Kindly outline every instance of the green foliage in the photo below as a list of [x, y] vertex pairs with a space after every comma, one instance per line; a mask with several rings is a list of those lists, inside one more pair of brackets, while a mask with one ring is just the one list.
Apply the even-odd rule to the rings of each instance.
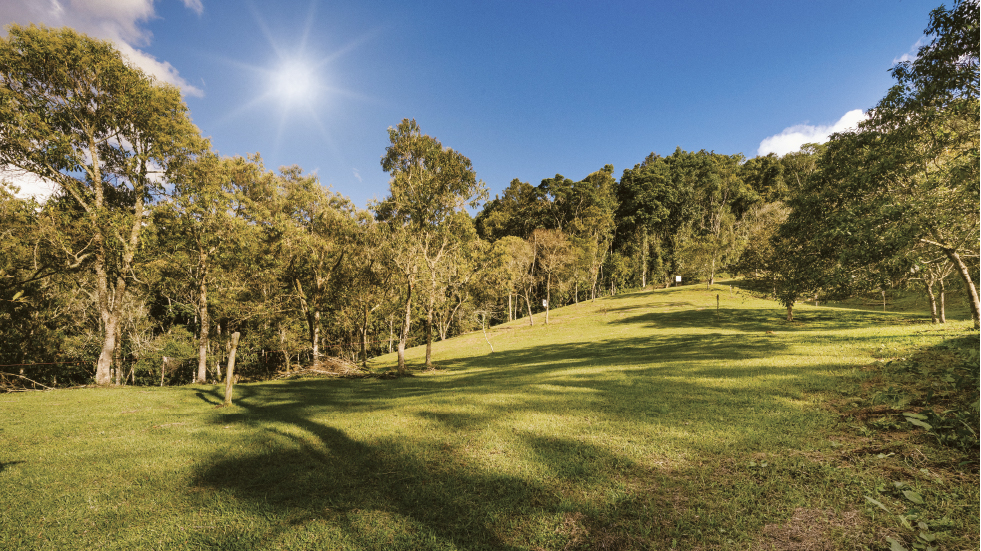
[[[828, 145], [808, 144], [796, 153], [753, 157], [677, 149], [666, 158], [652, 153], [617, 179], [610, 164], [578, 180], [557, 174], [534, 186], [516, 179], [472, 219], [470, 214], [488, 194], [468, 158], [427, 135], [409, 118], [392, 128], [381, 166], [390, 175], [391, 195], [362, 212], [297, 166], [267, 172], [259, 156], [220, 158], [200, 139], [176, 88], [161, 86], [127, 64], [113, 46], [66, 29], [15, 26], [0, 42], [0, 162], [50, 179], [60, 191], [42, 206], [0, 191], [0, 323], [1, 355], [15, 363], [97, 362], [96, 381], [151, 368], [164, 336], [187, 330], [197, 339], [200, 378], [221, 359], [228, 333], [241, 330], [243, 370], [267, 375], [330, 355], [362, 360], [388, 350], [396, 332], [402, 347], [449, 337], [476, 328], [475, 320], [508, 321], [553, 308], [629, 288], [669, 285], [675, 275], [712, 284], [719, 272], [750, 274], [756, 290], [781, 301], [791, 321], [796, 304], [921, 285], [929, 291], [939, 323], [945, 298], [958, 305], [966, 294], [977, 318], [978, 197], [977, 2], [959, 2], [932, 11], [926, 44], [915, 59], [892, 69], [897, 82], [858, 131], [836, 135]], [[971, 420], [942, 409], [909, 418], [938, 429], [935, 437], [968, 442], [955, 428]], [[83, 369], [76, 364], [46, 373], [44, 380], [81, 382]], [[954, 273], [961, 283], [947, 286]]]
[[906, 391], [918, 396], [926, 408], [915, 411], [904, 412], [903, 416], [908, 423], [924, 430], [942, 445], [955, 447], [967, 452], [976, 451], [978, 446], [979, 406], [977, 395], [979, 390], [978, 351], [976, 339], [966, 338], [941, 343], [929, 349], [916, 352], [909, 357], [895, 362], [894, 369], [900, 369], [911, 387]]
[[191, 122], [178, 89], [160, 84], [129, 64], [110, 42], [96, 40], [68, 29], [12, 25], [0, 42], [0, 164], [52, 181], [77, 210], [76, 225], [83, 228], [94, 259], [95, 288], [103, 343], [96, 369], [96, 383], [108, 384], [127, 287], [132, 283], [147, 204], [164, 189], [164, 181], [180, 179], [184, 165], [206, 145]]
[[[870, 113], [869, 120], [860, 124], [857, 131], [833, 135], [800, 192], [791, 199], [792, 215], [781, 231], [785, 249], [777, 253], [810, 268], [796, 268], [797, 285], [809, 291], [816, 287], [861, 288], [863, 280], [869, 288], [908, 274], [916, 258], [925, 254], [946, 257], [956, 268], [967, 290], [976, 326], [979, 322], [979, 303], [969, 259], [978, 257], [978, 233], [977, 200], [979, 191], [978, 30], [978, 2], [957, 2], [949, 11], [942, 7], [931, 13], [931, 23], [926, 32], [933, 40], [919, 51], [917, 59], [897, 65], [892, 72], [898, 82]], [[825, 262], [823, 267], [810, 262], [816, 256]], [[822, 282], [807, 285], [806, 280]]]

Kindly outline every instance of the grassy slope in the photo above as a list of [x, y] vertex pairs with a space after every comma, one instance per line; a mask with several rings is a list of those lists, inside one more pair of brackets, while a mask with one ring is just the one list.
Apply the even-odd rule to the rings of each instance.
[[[922, 438], [890, 449], [882, 435], [861, 435], [829, 407], [860, 391], [861, 367], [880, 356], [971, 333], [963, 321], [941, 328], [922, 323], [922, 316], [801, 306], [796, 324], [783, 323], [780, 307], [718, 286], [714, 291], [693, 287], [623, 295], [555, 310], [549, 327], [520, 320], [491, 331], [492, 353], [480, 332], [435, 344], [437, 371], [397, 380], [303, 380], [237, 385], [235, 407], [218, 409], [219, 387], [97, 389], [0, 396], [0, 548], [180, 548], [457, 549], [802, 548], [805, 542], [830, 548], [880, 548], [888, 535], [909, 543], [917, 536], [902, 523], [924, 519], [943, 549], [978, 546], [978, 475], [941, 468], [949, 458]], [[928, 502], [916, 508], [886, 486], [902, 480]], [[375, 359], [374, 369], [389, 369], [395, 358]], [[421, 348], [409, 351], [410, 364], [420, 365]], [[874, 496], [890, 513], [871, 505], [863, 496]]]

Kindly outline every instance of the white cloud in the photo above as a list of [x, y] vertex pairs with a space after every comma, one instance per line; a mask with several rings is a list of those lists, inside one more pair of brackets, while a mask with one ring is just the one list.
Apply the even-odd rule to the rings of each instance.
[[[27, 25], [33, 23], [56, 27], [67, 26], [93, 37], [112, 41], [132, 64], [160, 81], [178, 86], [185, 95], [200, 97], [204, 95], [203, 91], [185, 81], [170, 63], [159, 60], [136, 48], [150, 44], [151, 33], [143, 28], [143, 24], [155, 16], [153, 0], [10, 0], [0, 3], [0, 22]], [[182, 0], [185, 6], [199, 14], [204, 10], [201, 0]]]
[[902, 62], [911, 61], [915, 59], [920, 48], [926, 44], [926, 37], [921, 37], [911, 47], [909, 51], [896, 58], [893, 59], [892, 64], [895, 65]]
[[831, 134], [857, 128], [858, 123], [868, 118], [860, 108], [845, 113], [836, 123], [829, 125], [816, 125], [800, 124], [786, 128], [779, 134], [768, 137], [761, 141], [757, 154], [762, 155], [773, 153], [781, 156], [791, 152], [798, 151], [804, 143], [822, 143], [827, 141]]
[[40, 178], [39, 176], [9, 167], [5, 168], [0, 167], [0, 182], [10, 183], [19, 188], [16, 196], [23, 198], [34, 197], [41, 202], [46, 201], [58, 188], [55, 183], [45, 179]]
[[187, 8], [192, 10], [200, 16], [203, 12], [203, 5], [201, 0], [182, 0], [184, 4]]
[[353, 168], [353, 174], [356, 179], [360, 182], [363, 182], [363, 180], [358, 170], [359, 169]]

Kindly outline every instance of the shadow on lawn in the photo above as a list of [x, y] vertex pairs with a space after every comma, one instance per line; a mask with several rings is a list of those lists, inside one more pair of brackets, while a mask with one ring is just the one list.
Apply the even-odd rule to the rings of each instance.
[[768, 331], [819, 331], [863, 328], [872, 326], [917, 323], [930, 323], [929, 317], [917, 316], [906, 313], [886, 313], [800, 306], [795, 310], [793, 322], [786, 322], [785, 312], [774, 309], [760, 309], [728, 308], [724, 305], [717, 311], [714, 307], [697, 310], [652, 312], [611, 321], [611, 323], [632, 324], [644, 324], [654, 328], [714, 328], [744, 331], [748, 333], [758, 333]]
[[[256, 533], [245, 528], [230, 534], [197, 534], [202, 545], [267, 547], [293, 536], [297, 525], [320, 521], [332, 541], [312, 544], [366, 548], [464, 548], [468, 549], [569, 548], [643, 548], [695, 540], [699, 521], [693, 511], [659, 495], [682, 483], [671, 479], [685, 474], [636, 463], [588, 441], [529, 432], [517, 434], [523, 447], [499, 450], [499, 454], [518, 453], [553, 474], [545, 480], [534, 480], [479, 464], [456, 436], [427, 440], [410, 431], [398, 438], [360, 441], [323, 420], [332, 412], [376, 414], [403, 407], [392, 402], [409, 398], [429, 399], [465, 391], [477, 401], [485, 395], [507, 392], [516, 398], [504, 406], [486, 403], [474, 413], [417, 410], [410, 414], [420, 421], [441, 425], [449, 436], [494, 423], [506, 428], [510, 413], [553, 414], [559, 407], [568, 418], [649, 424], [651, 431], [663, 426], [712, 426], [719, 406], [758, 408], [732, 417], [728, 422], [755, 422], [765, 410], [780, 416], [788, 409], [784, 399], [797, 397], [783, 388], [787, 377], [825, 377], [827, 366], [797, 367], [792, 375], [784, 368], [731, 369], [726, 361], [759, 358], [781, 352], [783, 342], [732, 334], [646, 336], [533, 347], [441, 362], [445, 371], [437, 377], [416, 377], [383, 382], [306, 380], [264, 385], [236, 385], [236, 410], [214, 416], [215, 424], [243, 423], [255, 427], [255, 434], [268, 436], [268, 443], [236, 454], [218, 453], [197, 472], [194, 485], [231, 494], [256, 516], [290, 520], [272, 520], [272, 532]], [[585, 495], [585, 488], [611, 488], [624, 480], [643, 491], [623, 495], [621, 505], [641, 501], [636, 510], [620, 511], [617, 502], [600, 508]], [[752, 395], [713, 387], [710, 381], [771, 374], [785, 378]], [[677, 370], [657, 366], [656, 357], [693, 366], [683, 372], [700, 380], [679, 378]], [[279, 424], [299, 428], [303, 436], [276, 428]], [[217, 387], [211, 393], [215, 401], [221, 398]], [[207, 394], [197, 392], [202, 401], [211, 402]], [[602, 367], [570, 373], [570, 369]]]
[[[370, 548], [461, 548], [472, 549], [565, 548], [648, 548], [701, 540], [706, 508], [719, 507], [710, 478], [687, 471], [638, 463], [582, 438], [562, 438], [535, 431], [514, 433], [523, 444], [517, 448], [485, 451], [476, 457], [467, 448], [467, 433], [492, 424], [507, 431], [509, 414], [561, 414], [572, 422], [634, 423], [634, 430], [718, 431], [720, 422], [734, 426], [761, 423], [756, 430], [785, 430], [779, 423], [799, 413], [789, 404], [813, 387], [831, 388], [831, 366], [817, 363], [778, 368], [752, 362], [788, 352], [789, 343], [762, 330], [775, 323], [773, 310], [655, 312], [609, 321], [658, 327], [715, 329], [719, 331], [612, 339], [537, 346], [440, 361], [441, 375], [382, 381], [299, 380], [273, 384], [235, 386], [237, 409], [214, 415], [215, 424], [243, 423], [255, 427], [253, 438], [268, 437], [267, 443], [233, 454], [219, 452], [196, 473], [195, 486], [222, 491], [241, 501], [244, 514], [273, 518], [267, 531], [258, 534], [243, 527], [230, 534], [197, 534], [204, 546], [284, 546], [299, 525], [320, 521], [326, 541], [309, 543], [315, 546]], [[331, 412], [402, 415], [407, 399], [424, 403], [462, 392], [477, 406], [466, 413], [410, 409], [412, 429], [435, 423], [441, 430], [361, 441], [326, 422]], [[884, 313], [803, 311], [804, 329], [856, 327], [899, 319]], [[605, 506], [586, 496], [588, 487], [604, 493], [625, 481], [633, 490]], [[667, 446], [687, 446], [694, 465], [700, 452], [692, 440], [658, 433]], [[530, 461], [552, 474], [541, 481], [520, 476], [520, 461]], [[495, 454], [521, 453], [518, 463], [502, 469], [492, 468]], [[761, 524], [764, 511], [745, 510], [739, 516]], [[196, 393], [209, 404], [221, 400], [217, 386], [211, 393]], [[510, 397], [504, 405], [481, 399], [504, 393]], [[725, 382], [759, 376], [746, 387]], [[700, 476], [705, 492], [687, 487]], [[281, 425], [301, 430], [280, 430]]]
[[25, 463], [27, 463], [24, 461], [9, 461], [5, 462], [0, 462], [0, 472], [3, 472], [4, 469], [9, 466], [14, 465]]
[[[245, 454], [211, 464], [198, 476], [197, 485], [231, 491], [236, 499], [248, 500], [261, 509], [272, 509], [277, 513], [299, 510], [290, 524], [304, 523], [317, 519], [325, 520], [340, 528], [347, 543], [360, 547], [422, 547], [434, 537], [461, 547], [479, 546], [490, 549], [512, 549], [487, 524], [486, 514], [491, 511], [529, 511], [547, 504], [548, 498], [543, 489], [510, 477], [486, 474], [477, 476], [453, 465], [427, 459], [424, 454], [411, 453], [395, 441], [367, 444], [350, 439], [343, 431], [294, 415], [287, 406], [265, 414], [266, 420], [292, 424], [305, 430], [315, 441], [307, 442], [286, 434], [266, 429], [278, 437], [293, 440], [300, 449], [275, 449]], [[376, 532], [365, 522], [380, 514], [388, 519]], [[266, 542], [256, 542], [260, 548], [279, 534], [264, 534]], [[279, 532], [290, 530], [292, 526], [281, 526]]]
[[[580, 514], [586, 507], [561, 493], [556, 480], [580, 484], [607, 470], [612, 463], [630, 469], [632, 465], [601, 448], [585, 442], [549, 437], [524, 437], [536, 456], [555, 473], [556, 481], [535, 481], [471, 466], [466, 453], [458, 453], [457, 444], [419, 441], [407, 433], [404, 439], [384, 439], [366, 443], [351, 438], [345, 432], [303, 415], [311, 404], [333, 409], [339, 405], [327, 395], [329, 381], [317, 381], [318, 388], [295, 389], [292, 384], [257, 391], [244, 386], [237, 404], [248, 412], [218, 416], [215, 423], [254, 422], [257, 416], [267, 428], [257, 428], [277, 444], [270, 449], [257, 449], [232, 457], [220, 454], [196, 475], [195, 486], [221, 490], [248, 504], [250, 514], [288, 516], [289, 522], [274, 522], [272, 533], [243, 530], [228, 535], [198, 534], [201, 544], [223, 548], [232, 546], [267, 547], [301, 524], [322, 520], [334, 528], [330, 541], [311, 543], [333, 547], [422, 549], [445, 548], [510, 550], [527, 548], [528, 542], [514, 537], [511, 530], [532, 518], [542, 533], [535, 545], [545, 548], [567, 548], [575, 526], [569, 526], [569, 514], [574, 514], [574, 525], [589, 524], [608, 541], [637, 539], [604, 527], [601, 519]], [[451, 428], [466, 428], [479, 419], [424, 411], [421, 415]], [[667, 505], [663, 511], [652, 511], [653, 518], [667, 530], [676, 513]], [[300, 428], [306, 434], [301, 437], [272, 428], [277, 422]], [[257, 407], [253, 404], [278, 401], [278, 405]]]
[[[237, 404], [247, 411], [216, 416], [215, 423], [249, 423], [273, 443], [233, 455], [219, 453], [195, 475], [194, 487], [215, 489], [228, 494], [241, 510], [234, 515], [270, 519], [271, 529], [240, 528], [231, 533], [195, 533], [196, 542], [206, 546], [256, 548], [284, 546], [298, 526], [319, 522], [326, 540], [308, 542], [317, 547], [373, 549], [545, 549], [642, 548], [695, 536], [693, 513], [663, 497], [672, 474], [635, 463], [588, 441], [526, 433], [519, 436], [529, 455], [552, 474], [544, 480], [532, 480], [471, 464], [474, 460], [457, 441], [422, 441], [413, 435], [363, 442], [304, 414], [313, 405], [327, 410], [340, 407], [330, 396], [330, 380], [299, 390], [291, 384], [257, 390], [244, 385]], [[641, 481], [642, 495], [621, 496], [604, 511], [585, 501], [580, 488], [612, 485], [613, 480]], [[419, 415], [451, 430], [472, 428], [501, 412], [473, 416], [421, 411]], [[624, 523], [624, 514], [644, 517], [635, 520], [643, 525], [643, 538]], [[626, 502], [644, 501], [638, 510], [625, 513], [617, 509]], [[278, 423], [302, 429], [303, 436], [275, 428]], [[512, 448], [497, 453], [516, 453]], [[278, 405], [258, 406], [273, 401]]]

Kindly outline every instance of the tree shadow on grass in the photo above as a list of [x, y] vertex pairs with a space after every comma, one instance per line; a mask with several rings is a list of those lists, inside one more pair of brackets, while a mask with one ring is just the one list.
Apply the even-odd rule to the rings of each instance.
[[[333, 525], [349, 543], [368, 548], [403, 547], [431, 547], [434, 540], [461, 548], [514, 549], [486, 524], [486, 513], [533, 508], [547, 498], [539, 487], [506, 476], [463, 474], [451, 465], [430, 461], [408, 451], [403, 444], [391, 441], [368, 444], [351, 439], [343, 431], [296, 417], [290, 424], [305, 429], [311, 439], [301, 440], [284, 432], [269, 431], [280, 440], [292, 440], [294, 444], [242, 454], [210, 463], [196, 478], [196, 485], [230, 492], [236, 500], [244, 500], [261, 510], [275, 514], [294, 511], [294, 524], [323, 519]], [[376, 532], [363, 523], [371, 516], [382, 516], [389, 520]], [[268, 534], [266, 544], [278, 538], [276, 534]]]
[[610, 323], [627, 324], [642, 324], [654, 328], [713, 328], [744, 331], [748, 333], [756, 333], [768, 331], [824, 331], [861, 328], [883, 325], [893, 325], [915, 323], [929, 323], [929, 318], [901, 313], [883, 313], [815, 307], [795, 310], [794, 322], [787, 322], [783, 311], [763, 309], [728, 308], [662, 312], [652, 312], [611, 321]]
[[[499, 453], [521, 455], [520, 461], [497, 469], [493, 458], [466, 449], [467, 435], [493, 423], [504, 430], [511, 415], [560, 415], [563, 423], [606, 422], [608, 427], [631, 423], [634, 436], [648, 431], [668, 446], [689, 447], [693, 462], [703, 453], [717, 454], [693, 442], [703, 431], [722, 432], [725, 426], [752, 425], [756, 428], [729, 437], [735, 449], [751, 448], [759, 432], [783, 430], [807, 384], [832, 387], [831, 366], [817, 362], [790, 367], [752, 363], [788, 351], [789, 343], [750, 328], [764, 310], [752, 311], [713, 332], [645, 336], [533, 346], [438, 361], [446, 369], [432, 376], [383, 381], [301, 380], [259, 385], [235, 385], [235, 408], [215, 414], [213, 423], [251, 426], [247, 448], [221, 452], [202, 462], [193, 482], [195, 487], [215, 491], [245, 518], [267, 519], [259, 532], [245, 524], [220, 534], [196, 534], [202, 546], [399, 548], [544, 549], [617, 547], [623, 549], [668, 546], [672, 540], [702, 541], [694, 533], [703, 520], [678, 508], [678, 499], [699, 503], [704, 510], [725, 505], [712, 503], [712, 495], [693, 494], [686, 484], [705, 473], [659, 469], [627, 458], [585, 438], [561, 437], [539, 431], [518, 434], [521, 443]], [[357, 438], [327, 422], [331, 413], [385, 415], [387, 410], [416, 418], [402, 436]], [[614, 322], [704, 328], [715, 312], [687, 312], [675, 318], [669, 313], [650, 313]], [[298, 545], [293, 538], [309, 525], [320, 539]], [[521, 473], [521, 460], [550, 475], [538, 479]], [[751, 390], [725, 382], [759, 376]], [[440, 400], [460, 392], [463, 401], [446, 408]], [[438, 425], [441, 430], [414, 432], [426, 425]], [[506, 404], [485, 399], [507, 394]], [[623, 495], [608, 499], [595, 497], [618, 491]], [[666, 426], [681, 436], [658, 434]], [[453, 411], [465, 403], [466, 413]]]
[[[541, 548], [564, 548], [576, 534], [568, 519], [572, 513], [575, 523], [597, 527], [605, 524], [602, 514], [571, 495], [563, 495], [563, 479], [572, 483], [604, 477], [610, 463], [630, 465], [602, 448], [586, 443], [557, 438], [528, 437], [534, 455], [555, 472], [556, 480], [533, 480], [471, 465], [474, 458], [450, 442], [422, 441], [407, 433], [404, 439], [379, 439], [369, 443], [356, 440], [343, 431], [303, 415], [306, 403], [283, 404], [215, 418], [219, 424], [249, 416], [262, 417], [269, 444], [233, 456], [223, 455], [206, 462], [193, 481], [196, 488], [218, 490], [244, 505], [243, 513], [277, 520], [273, 529], [196, 536], [203, 545], [223, 547], [245, 544], [257, 547], [280, 545], [297, 526], [313, 523], [327, 524], [332, 546], [371, 549], [523, 549], [531, 545]], [[467, 428], [477, 419], [425, 411], [422, 415], [450, 428]], [[511, 532], [529, 522], [538, 527], [540, 533], [516, 534]], [[607, 526], [604, 537], [633, 538]], [[273, 427], [278, 423], [301, 429], [303, 436]]]
[[215, 405], [219, 405], [223, 403], [223, 396], [220, 396], [216, 390], [211, 390], [209, 391], [199, 391], [195, 393], [196, 397], [209, 404]]
[[516, 382], [533, 379], [542, 380], [552, 374], [559, 377], [567, 377], [567, 371], [583, 368], [608, 369], [612, 371], [623, 370], [627, 373], [656, 373], [669, 368], [671, 363], [717, 362], [724, 367], [727, 363], [756, 358], [764, 358], [785, 352], [790, 344], [763, 334], [751, 335], [715, 332], [666, 335], [652, 333], [648, 336], [584, 341], [556, 344], [531, 346], [499, 351], [481, 356], [440, 358], [439, 363], [446, 371], [469, 371], [457, 376], [453, 380], [470, 384], [490, 382], [497, 380]]
[[0, 462], [0, 472], [4, 471], [6, 467], [19, 464], [26, 463], [25, 461], [8, 461], [4, 462]]
[[[230, 440], [226, 449], [203, 461], [192, 482], [196, 491], [218, 492], [222, 510], [232, 508], [231, 518], [256, 518], [220, 533], [196, 533], [196, 543], [211, 547], [320, 547], [368, 549], [592, 549], [596, 548], [643, 549], [701, 540], [702, 517], [715, 506], [710, 495], [692, 494], [689, 485], [706, 474], [698, 468], [663, 468], [622, 456], [588, 434], [579, 437], [557, 436], [546, 430], [511, 427], [515, 437], [498, 450], [471, 449], [468, 436], [495, 422], [506, 431], [508, 414], [559, 414], [567, 421], [645, 422], [656, 435], [659, 427], [686, 426], [695, 433], [719, 422], [710, 416], [719, 405], [757, 408], [755, 412], [730, 416], [728, 423], [755, 422], [767, 407], [780, 416], [787, 407], [777, 386], [769, 397], [737, 396], [690, 381], [655, 381], [660, 394], [652, 397], [651, 386], [634, 386], [630, 380], [605, 380], [589, 377], [554, 380], [546, 389], [524, 384], [525, 399], [502, 405], [484, 404], [460, 414], [438, 407], [406, 410], [388, 401], [409, 381], [417, 395], [437, 396], [453, 392], [462, 379], [476, 379], [469, 388], [474, 400], [501, 390], [500, 381], [478, 373], [455, 378], [433, 377], [388, 382], [373, 388], [365, 399], [376, 413], [391, 408], [418, 418], [412, 430], [397, 437], [359, 438], [329, 424], [331, 411], [342, 411], [363, 381], [316, 381], [271, 385], [237, 385], [237, 408], [216, 414], [211, 422], [222, 425], [245, 424], [252, 428], [241, 446]], [[563, 393], [587, 387], [597, 392], [580, 401]], [[292, 539], [302, 532], [322, 538], [300, 546]], [[667, 446], [685, 444], [659, 434]], [[695, 487], [716, 488], [717, 482], [698, 482]], [[670, 402], [675, 409], [657, 409], [657, 403]], [[530, 474], [518, 466], [523, 464], [537, 465]], [[424, 431], [425, 424], [439, 425], [439, 431]], [[690, 450], [693, 466], [702, 452]]]
[[[311, 542], [320, 546], [367, 549], [589, 549], [596, 548], [639, 549], [685, 537], [676, 521], [687, 513], [668, 501], [625, 495], [606, 500], [603, 490], [588, 498], [580, 488], [605, 488], [624, 478], [644, 481], [644, 493], [663, 490], [665, 477], [588, 441], [527, 433], [518, 438], [527, 446], [501, 452], [525, 454], [551, 474], [543, 479], [513, 475], [472, 463], [477, 459], [450, 441], [423, 441], [407, 433], [404, 438], [382, 438], [367, 443], [303, 414], [306, 404], [286, 404], [215, 418], [219, 424], [245, 416], [262, 417], [264, 425], [257, 429], [269, 442], [231, 456], [224, 453], [205, 463], [192, 482], [197, 490], [219, 491], [241, 510], [234, 515], [267, 519], [273, 527], [245, 528], [219, 534], [196, 534], [197, 544], [219, 547], [250, 546], [256, 548], [289, 546], [289, 539], [305, 525], [316, 525], [330, 541]], [[630, 513], [643, 516], [644, 534], [633, 533], [633, 527], [624, 525], [621, 505], [631, 499], [644, 499], [644, 509]], [[472, 426], [480, 417], [425, 412], [421, 415], [452, 429]], [[287, 431], [276, 428], [277, 423], [293, 428]]]

